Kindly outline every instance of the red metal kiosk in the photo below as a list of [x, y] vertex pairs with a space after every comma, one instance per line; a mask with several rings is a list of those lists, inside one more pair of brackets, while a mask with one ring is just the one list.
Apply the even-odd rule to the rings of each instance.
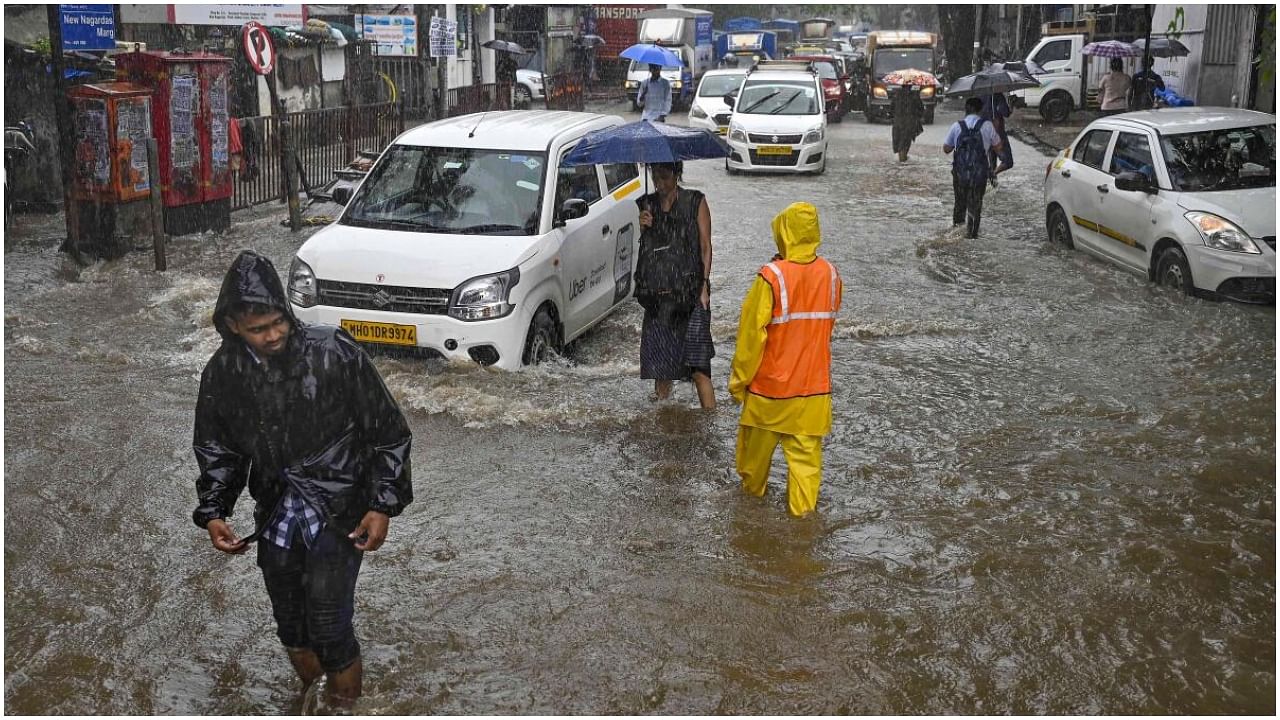
[[165, 210], [165, 231], [177, 235], [229, 227], [232, 186], [228, 140], [228, 86], [230, 82], [231, 59], [217, 54], [145, 51], [115, 55], [118, 77], [153, 89], [152, 124], [158, 144], [162, 197]]

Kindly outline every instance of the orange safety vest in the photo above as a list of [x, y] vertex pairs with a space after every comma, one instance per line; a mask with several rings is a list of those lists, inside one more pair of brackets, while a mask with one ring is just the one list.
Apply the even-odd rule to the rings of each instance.
[[773, 310], [761, 363], [749, 387], [750, 393], [774, 399], [784, 399], [829, 394], [831, 389], [830, 376], [831, 357], [830, 340], [840, 302], [840, 278], [833, 264], [820, 257], [810, 263], [802, 264], [784, 260], [769, 263], [760, 270], [761, 277], [770, 284], [773, 294]]

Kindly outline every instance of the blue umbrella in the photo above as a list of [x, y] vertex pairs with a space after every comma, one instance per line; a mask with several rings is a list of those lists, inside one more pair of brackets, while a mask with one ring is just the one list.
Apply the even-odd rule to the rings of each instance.
[[635, 44], [619, 53], [619, 57], [632, 60], [638, 63], [656, 64], [665, 67], [682, 67], [684, 64], [678, 54], [662, 46], [651, 44]]
[[729, 154], [728, 144], [717, 135], [705, 129], [684, 127], [642, 120], [593, 132], [585, 136], [562, 162], [567, 165], [580, 165], [636, 162], [649, 163], [725, 157]]
[[[592, 132], [586, 135], [562, 161], [563, 165], [581, 165], [623, 163], [650, 163], [727, 157], [730, 149], [724, 139], [705, 129], [678, 126], [641, 120]], [[645, 173], [645, 194], [648, 194], [648, 174]]]

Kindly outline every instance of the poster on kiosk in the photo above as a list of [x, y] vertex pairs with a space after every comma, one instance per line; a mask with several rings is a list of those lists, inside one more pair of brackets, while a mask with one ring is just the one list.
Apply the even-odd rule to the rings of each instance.
[[228, 128], [229, 121], [228, 91], [231, 58], [208, 53], [146, 52], [121, 53], [116, 56], [117, 74], [121, 79], [155, 89], [152, 101], [152, 125], [159, 150], [160, 180], [167, 233], [182, 234], [229, 227], [232, 190]]

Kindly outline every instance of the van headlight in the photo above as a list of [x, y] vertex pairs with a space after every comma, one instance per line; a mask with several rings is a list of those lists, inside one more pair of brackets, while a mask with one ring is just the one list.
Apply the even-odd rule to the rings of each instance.
[[520, 275], [518, 267], [505, 272], [474, 278], [465, 282], [456, 288], [452, 295], [448, 314], [457, 320], [470, 321], [489, 320], [503, 317], [511, 313], [514, 307], [509, 301], [511, 289], [518, 283]]
[[627, 80], [624, 84], [625, 89], [637, 89], [639, 86], [639, 81]]
[[935, 90], [934, 86], [923, 86], [920, 91], [920, 96], [923, 98], [930, 98], [934, 96]]
[[740, 127], [735, 125], [731, 125], [729, 136], [731, 140], [743, 143], [748, 143], [748, 137], [744, 130]]
[[1226, 219], [1210, 213], [1193, 211], [1185, 213], [1185, 217], [1197, 228], [1206, 247], [1219, 250], [1251, 254], [1260, 254], [1261, 252], [1248, 234]]
[[680, 90], [682, 87], [682, 81], [678, 80], [671, 82], [672, 89], [676, 90]]
[[808, 144], [821, 142], [824, 134], [821, 125], [806, 132], [802, 140], [802, 144]]
[[318, 301], [317, 282], [310, 266], [295, 256], [291, 262], [288, 279], [288, 294], [291, 303], [300, 307], [307, 308], [315, 306]]
[[701, 107], [700, 105], [695, 104], [690, 111], [690, 117], [697, 119], [705, 119], [709, 116]]
[[887, 89], [882, 86], [873, 86], [873, 96], [876, 98], [887, 98]]

